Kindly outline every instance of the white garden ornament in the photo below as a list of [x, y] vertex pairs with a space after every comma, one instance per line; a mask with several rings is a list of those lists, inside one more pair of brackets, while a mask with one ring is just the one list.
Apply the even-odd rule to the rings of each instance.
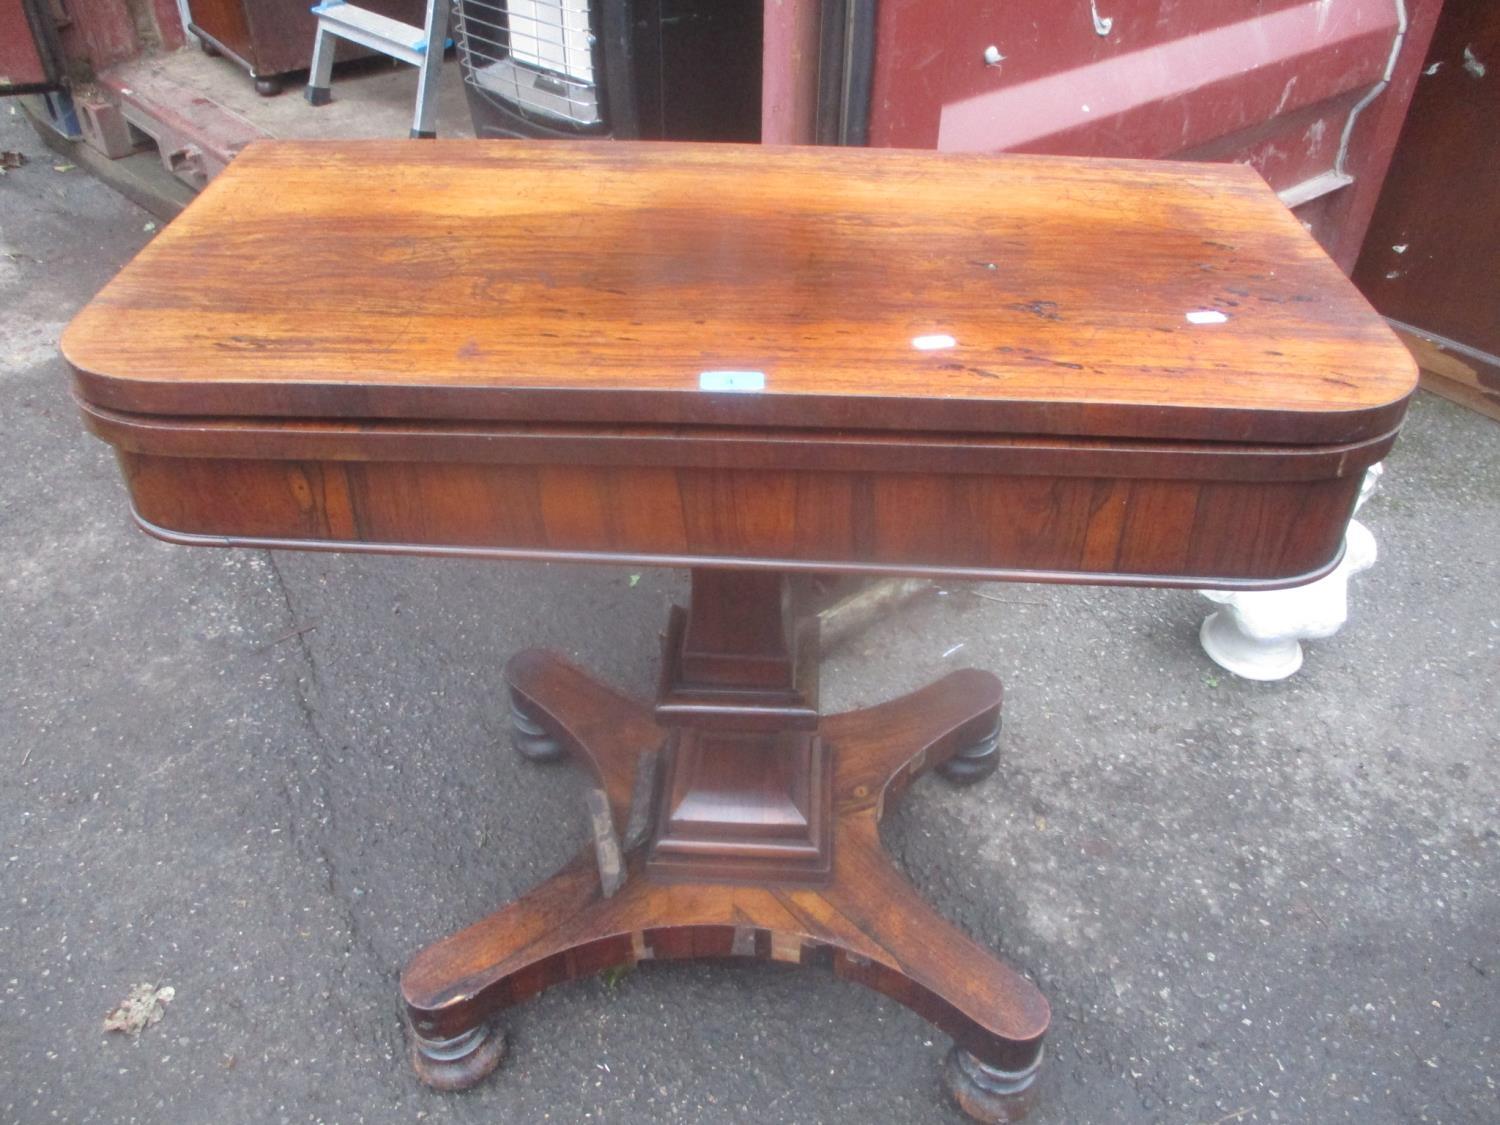
[[[1223, 668], [1247, 679], [1271, 681], [1290, 677], [1303, 663], [1302, 641], [1332, 636], [1348, 618], [1348, 588], [1350, 577], [1372, 567], [1378, 554], [1373, 534], [1361, 522], [1351, 519], [1345, 535], [1345, 554], [1337, 567], [1323, 578], [1296, 588], [1270, 591], [1199, 591], [1221, 607], [1205, 619], [1200, 630], [1200, 641], [1206, 653]], [[1355, 506], [1356, 513], [1375, 488], [1384, 466], [1378, 463], [1368, 469]]]

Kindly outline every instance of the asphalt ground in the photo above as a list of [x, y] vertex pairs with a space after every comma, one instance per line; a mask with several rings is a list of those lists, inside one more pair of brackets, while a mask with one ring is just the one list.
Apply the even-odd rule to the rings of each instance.
[[[111, 453], [81, 429], [55, 342], [64, 322], [153, 234], [150, 217], [77, 169], [62, 171], [21, 118], [0, 107], [0, 146], [32, 157], [0, 181], [0, 1122], [962, 1122], [939, 1080], [947, 1041], [902, 1007], [818, 972], [763, 965], [663, 965], [563, 986], [507, 1014], [512, 1054], [484, 1087], [449, 1096], [420, 1087], [406, 1063], [395, 983], [409, 954], [542, 880], [587, 840], [581, 778], [524, 763], [507, 749], [499, 667], [515, 648], [549, 644], [643, 698], [654, 689], [656, 635], [685, 582], [680, 572], [579, 567], [179, 549], [135, 531]], [[1351, 622], [1282, 684], [1247, 683], [1215, 668], [1195, 643], [1208, 604], [1192, 592], [956, 584], [890, 614], [827, 656], [822, 683], [828, 710], [876, 703], [966, 664], [996, 670], [1008, 685], [1002, 772], [970, 791], [922, 780], [887, 821], [890, 850], [936, 906], [1037, 980], [1055, 1007], [1037, 1122], [1492, 1122], [1500, 1118], [1500, 892], [1497, 760], [1500, 654], [1500, 425], [1423, 394], [1363, 519], [1377, 535], [1381, 560], [1353, 583]], [[103, 1017], [140, 982], [175, 990], [162, 1019], [136, 1036], [102, 1031]]]

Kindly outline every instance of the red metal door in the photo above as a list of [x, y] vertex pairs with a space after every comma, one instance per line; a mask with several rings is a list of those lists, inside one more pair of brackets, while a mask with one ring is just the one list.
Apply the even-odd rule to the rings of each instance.
[[[813, 6], [823, 12], [819, 71], [841, 58], [844, 90], [869, 91], [866, 115], [841, 107], [842, 120], [868, 121], [860, 140], [875, 145], [957, 150], [1242, 161], [1256, 166], [1345, 268], [1352, 268], [1442, 0], [881, 0], [782, 0], [767, 5], [766, 136], [799, 140], [795, 117], [810, 96], [791, 68], [798, 27], [809, 27]], [[862, 60], [851, 49], [861, 15], [873, 12], [873, 54]], [[843, 54], [827, 47], [830, 5], [846, 30]], [[800, 56], [812, 54], [803, 31]]]
[[47, 91], [58, 87], [62, 74], [51, 17], [41, 4], [28, 0], [0, 0], [0, 96]]

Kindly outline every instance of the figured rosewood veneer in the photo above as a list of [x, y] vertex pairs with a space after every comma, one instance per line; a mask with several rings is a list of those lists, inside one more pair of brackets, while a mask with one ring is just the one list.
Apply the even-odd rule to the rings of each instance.
[[[1367, 440], [1398, 425], [1415, 370], [1400, 343], [1253, 170], [1236, 165], [720, 145], [436, 141], [417, 150], [404, 142], [254, 143], [74, 319], [62, 342], [85, 400], [119, 411], [156, 415], [731, 425], [1320, 444]], [[762, 372], [763, 393], [704, 393], [699, 374], [721, 369]], [[1217, 309], [1227, 322], [1194, 326], [1185, 315]], [[949, 335], [953, 347], [913, 347]]]
[[[511, 659], [504, 672], [526, 737], [540, 734], [587, 769], [597, 787], [596, 835], [625, 840], [623, 855], [592, 846], [541, 887], [415, 956], [402, 976], [402, 990], [414, 1035], [411, 1058], [425, 1081], [444, 1089], [470, 1085], [499, 1063], [505, 1038], [491, 1023], [496, 1013], [558, 983], [641, 961], [739, 956], [830, 968], [837, 976], [874, 988], [910, 1007], [955, 1039], [948, 1078], [961, 1105], [983, 1121], [1016, 1121], [1031, 1105], [1050, 1008], [1035, 986], [932, 911], [886, 855], [877, 828], [885, 810], [916, 777], [930, 769], [945, 769], [964, 752], [988, 752], [997, 731], [1002, 692], [996, 677], [977, 670], [958, 671], [912, 695], [871, 708], [817, 719], [809, 730], [730, 733], [724, 726], [682, 727], [605, 687], [550, 652], [526, 651]], [[771, 620], [760, 601], [785, 597], [785, 579], [696, 571], [691, 615], [721, 639], [721, 668], [754, 620]], [[702, 760], [718, 736], [738, 743], [718, 761]], [[811, 823], [816, 845], [799, 850], [786, 843]], [[816, 746], [818, 766], [783, 750]], [[989, 757], [979, 774], [950, 774], [967, 783], [994, 770]], [[667, 668], [682, 666], [668, 637]], [[708, 600], [729, 586], [742, 597]], [[683, 810], [697, 802], [697, 826]], [[669, 682], [662, 700], [682, 685]]]
[[128, 415], [83, 403], [90, 429], [116, 446], [138, 520], [152, 535], [185, 544], [741, 567], [1165, 585], [1269, 588], [1306, 582], [1334, 567], [1364, 469], [1385, 455], [1395, 432], [1355, 442], [1304, 447], [1216, 443], [769, 430], [754, 428], [631, 428], [249, 421]]
[[1000, 684], [982, 671], [959, 672], [905, 699], [840, 716], [818, 714], [816, 636], [787, 600], [786, 573], [804, 570], [1258, 588], [1305, 582], [1334, 566], [1364, 469], [1389, 449], [1416, 378], [1407, 352], [1253, 171], [1232, 166], [689, 145], [350, 142], [254, 144], [80, 313], [62, 339], [89, 427], [116, 447], [138, 521], [151, 533], [179, 543], [651, 563], [694, 567], [692, 606], [671, 616], [655, 709], [629, 702], [546, 653], [523, 652], [507, 666], [517, 749], [537, 761], [568, 754], [592, 771], [593, 848], [536, 891], [414, 957], [402, 980], [418, 1073], [437, 1087], [468, 1086], [499, 1063], [505, 1044], [491, 1017], [556, 982], [638, 960], [731, 955], [826, 966], [911, 1006], [956, 1039], [947, 1077], [963, 1109], [984, 1121], [1015, 1120], [1033, 1098], [1048, 1007], [1034, 987], [928, 909], [881, 851], [876, 827], [887, 802], [928, 767], [965, 783], [997, 766]]

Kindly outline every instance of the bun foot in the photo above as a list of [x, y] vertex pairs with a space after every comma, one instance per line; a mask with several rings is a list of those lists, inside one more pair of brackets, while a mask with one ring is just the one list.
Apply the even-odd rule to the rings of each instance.
[[1005, 1125], [1022, 1120], [1034, 1108], [1037, 1098], [1036, 1078], [1042, 1062], [1041, 1051], [1031, 1065], [1019, 1071], [1002, 1070], [985, 1064], [958, 1046], [954, 1046], [948, 1055], [945, 1066], [945, 1079], [958, 1105], [970, 1118], [991, 1125]]
[[257, 94], [263, 97], [271, 97], [279, 95], [284, 87], [284, 81], [280, 76], [254, 77], [254, 87]]
[[444, 1091], [462, 1090], [480, 1082], [496, 1069], [506, 1053], [506, 1038], [503, 1032], [484, 1024], [451, 1039], [429, 1039], [409, 1030], [409, 1054], [414, 1069], [420, 1081], [433, 1088]]
[[1001, 725], [998, 717], [994, 731], [983, 739], [960, 751], [936, 767], [938, 773], [951, 783], [965, 786], [977, 783], [995, 772], [999, 764], [999, 743]]
[[561, 759], [564, 753], [562, 744], [541, 725], [522, 710], [513, 701], [511, 711], [512, 745], [521, 756], [532, 762], [549, 762]]

